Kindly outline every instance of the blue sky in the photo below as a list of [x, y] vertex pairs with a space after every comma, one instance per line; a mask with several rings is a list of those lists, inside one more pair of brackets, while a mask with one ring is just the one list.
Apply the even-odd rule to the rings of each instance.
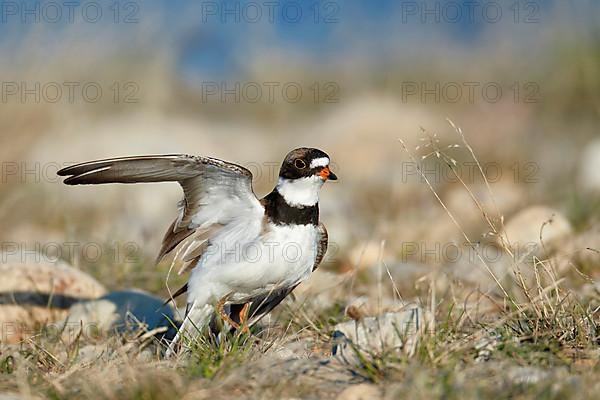
[[[395, 0], [338, 0], [334, 1], [298, 0], [287, 1], [251, 0], [204, 1], [184, 0], [141, 2], [105, 0], [80, 1], [75, 11], [75, 19], [82, 22], [82, 9], [89, 3], [97, 4], [104, 11], [100, 23], [81, 23], [82, 35], [93, 37], [98, 33], [120, 29], [123, 33], [120, 45], [127, 45], [130, 36], [137, 35], [152, 24], [175, 50], [176, 62], [184, 75], [203, 73], [217, 75], [238, 74], [244, 67], [244, 63], [257, 52], [281, 51], [311, 60], [327, 62], [341, 54], [359, 54], [377, 61], [417, 52], [431, 52], [434, 48], [457, 49], [476, 48], [484, 40], [489, 41], [507, 32], [514, 32], [516, 42], [527, 46], [527, 40], [555, 23], [550, 16], [558, 4], [569, 11], [573, 8], [576, 21], [597, 27], [600, 7], [600, 2], [593, 0], [566, 1], [556, 0], [472, 0], [421, 0], [417, 1]], [[20, 33], [36, 28], [29, 15], [27, 23], [20, 23], [19, 15], [15, 15], [14, 7], [33, 9], [37, 6], [51, 14], [53, 10], [48, 4], [63, 4], [63, 1], [4, 1], [0, 1], [3, 21], [0, 25], [0, 38], [5, 48], [9, 41], [19, 41]], [[57, 23], [46, 24], [49, 31], [59, 31], [67, 25], [65, 18]], [[140, 23], [128, 24], [122, 23], [129, 15]], [[153, 46], [156, 37], [149, 34], [146, 46]], [[497, 21], [493, 21], [499, 9], [502, 15]], [[118, 4], [119, 14], [115, 17], [114, 4]], [[43, 37], [50, 43], [52, 37]], [[112, 22], [117, 17], [119, 24]]]

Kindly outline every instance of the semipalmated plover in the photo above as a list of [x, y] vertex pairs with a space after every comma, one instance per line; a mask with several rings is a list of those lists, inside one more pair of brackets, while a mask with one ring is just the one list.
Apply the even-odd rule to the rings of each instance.
[[184, 197], [179, 205], [180, 213], [164, 237], [158, 261], [181, 244], [184, 270], [192, 269], [188, 283], [173, 295], [188, 292], [186, 314], [177, 336], [171, 344], [170, 351], [174, 349], [182, 334], [194, 336], [209, 324], [216, 312], [235, 329], [246, 329], [277, 306], [299, 283], [307, 279], [322, 260], [327, 250], [328, 238], [325, 226], [319, 222], [319, 191], [325, 181], [338, 179], [330, 169], [330, 157], [322, 151], [312, 148], [298, 148], [288, 153], [281, 166], [276, 187], [260, 201], [253, 192], [251, 171], [241, 166], [210, 157], [179, 155], [136, 156], [95, 161], [74, 165], [57, 171], [59, 176], [68, 176], [64, 183], [69, 185], [176, 181], [183, 187]]

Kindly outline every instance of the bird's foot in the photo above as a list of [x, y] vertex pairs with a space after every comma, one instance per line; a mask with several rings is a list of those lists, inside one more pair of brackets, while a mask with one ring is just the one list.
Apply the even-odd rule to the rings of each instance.
[[239, 314], [240, 324], [241, 328], [240, 332], [242, 333], [246, 333], [246, 334], [250, 333], [249, 328], [247, 322], [248, 318], [249, 304], [251, 303], [245, 303]]
[[231, 319], [227, 314], [224, 309], [225, 304], [228, 299], [231, 295], [226, 295], [218, 301], [216, 305], [216, 309], [219, 315], [223, 321], [229, 324], [237, 330], [241, 329], [240, 328], [240, 325]]

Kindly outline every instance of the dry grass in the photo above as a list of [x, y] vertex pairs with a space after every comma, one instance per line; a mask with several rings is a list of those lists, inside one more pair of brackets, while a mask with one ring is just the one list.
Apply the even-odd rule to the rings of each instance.
[[[355, 55], [328, 63], [285, 56], [247, 60], [246, 81], [335, 81], [340, 86], [339, 105], [309, 102], [264, 104], [202, 103], [202, 94], [181, 79], [173, 64], [176, 51], [152, 18], [133, 36], [107, 29], [105, 35], [82, 35], [76, 26], [56, 37], [38, 29], [22, 40], [0, 64], [6, 80], [27, 81], [135, 82], [140, 86], [139, 104], [115, 104], [108, 96], [99, 104], [7, 103], [0, 106], [0, 155], [3, 162], [62, 163], [119, 155], [187, 151], [241, 162], [278, 163], [282, 153], [297, 145], [315, 145], [329, 151], [338, 165], [340, 182], [325, 188], [320, 209], [337, 252], [316, 277], [248, 336], [231, 337], [219, 343], [201, 337], [186, 357], [164, 361], [159, 343], [147, 336], [128, 338], [106, 334], [94, 340], [81, 336], [68, 343], [42, 333], [18, 345], [0, 346], [0, 391], [26, 398], [76, 399], [231, 398], [281, 398], [335, 399], [343, 390], [361, 383], [375, 387], [384, 398], [593, 398], [600, 392], [599, 329], [600, 290], [597, 281], [600, 251], [593, 228], [599, 221], [600, 197], [573, 183], [581, 148], [597, 137], [600, 80], [597, 73], [600, 57], [596, 38], [582, 38], [562, 15], [555, 31], [540, 30], [539, 50], [523, 58], [510, 47], [497, 52], [496, 37], [486, 47], [494, 50], [473, 54], [450, 47], [437, 50], [444, 62], [409, 60], [402, 54], [370, 69]], [[65, 260], [97, 278], [111, 290], [137, 286], [165, 298], [168, 263], [151, 267], [161, 235], [175, 215], [176, 190], [160, 187], [67, 189], [57, 182], [38, 182], [16, 175], [2, 181], [0, 193], [0, 240], [22, 242], [97, 242], [105, 256], [95, 263], [79, 258]], [[358, 362], [346, 363], [331, 355], [334, 326], [353, 317], [396, 310], [409, 302], [418, 303], [435, 322], [425, 328], [412, 352], [353, 347]], [[445, 103], [401, 102], [400, 86], [407, 81], [469, 81], [534, 82], [540, 86], [540, 103]], [[563, 209], [575, 232], [539, 254], [522, 254], [503, 235], [505, 218], [535, 202]], [[403, 244], [446, 244], [456, 242], [473, 250], [474, 259], [469, 264], [407, 257]], [[515, 163], [535, 162], [539, 169], [537, 185], [514, 182], [491, 183], [484, 174], [485, 161], [497, 161], [506, 169]], [[400, 169], [411, 163], [448, 168], [452, 182], [434, 182], [419, 168], [419, 179], [405, 179]], [[121, 244], [135, 242], [139, 249], [128, 262], [114, 253], [114, 240]], [[507, 263], [499, 270], [480, 249], [487, 244], [499, 249]], [[464, 179], [456, 167], [467, 162], [475, 163], [476, 180]], [[458, 126], [445, 127], [441, 115], [452, 115], [469, 133], [469, 142]], [[415, 141], [414, 126], [440, 126], [437, 135], [422, 131]], [[263, 194], [273, 184], [264, 173], [255, 186]], [[41, 51], [40, 35], [57, 43], [51, 52]], [[178, 287], [187, 277], [170, 274], [169, 288]], [[341, 276], [339, 285], [325, 290], [318, 284]], [[543, 244], [545, 225], [537, 227]], [[459, 192], [459, 207], [451, 198]], [[567, 263], [554, 255], [563, 252]], [[132, 58], [131, 47], [140, 48]]]
[[[387, 398], [407, 397], [428, 398], [475, 398], [492, 396], [499, 398], [591, 398], [598, 387], [598, 298], [579, 296], [569, 287], [576, 287], [580, 275], [561, 277], [550, 259], [516, 256], [503, 237], [501, 247], [512, 259], [510, 278], [495, 276], [483, 255], [477, 253], [478, 265], [488, 273], [498, 290], [465, 289], [456, 281], [439, 290], [437, 280], [444, 278], [433, 271], [414, 286], [412, 282], [395, 282], [381, 257], [384, 247], [380, 248], [379, 267], [375, 281], [355, 268], [342, 283], [343, 288], [330, 307], [322, 308], [308, 298], [301, 302], [291, 302], [276, 311], [270, 323], [248, 335], [230, 337], [218, 343], [204, 337], [191, 344], [191, 352], [175, 360], [163, 360], [160, 344], [147, 335], [128, 340], [110, 335], [92, 343], [81, 336], [71, 342], [52, 340], [42, 334], [17, 346], [5, 348], [0, 357], [0, 384], [5, 392], [19, 392], [23, 397], [137, 399], [173, 397], [192, 398], [333, 398], [345, 388], [357, 383], [371, 383]], [[412, 354], [391, 349], [381, 352], [353, 346], [358, 362], [346, 363], [331, 355], [333, 325], [343, 320], [349, 292], [375, 288], [379, 311], [384, 297], [390, 292], [398, 305], [403, 297], [412, 296], [432, 315], [435, 322], [423, 331]], [[460, 143], [441, 150], [435, 136], [424, 134], [426, 145], [417, 150], [450, 166], [455, 165], [450, 151], [467, 151], [481, 169], [481, 164], [461, 130], [452, 124]], [[467, 182], [461, 181], [491, 235], [502, 238], [503, 214], [493, 202], [493, 210], [486, 209]], [[423, 176], [432, 194], [468, 243], [475, 243], [431, 183]], [[401, 144], [414, 162], [421, 157]], [[479, 169], [492, 198], [493, 186]], [[479, 302], [487, 305], [486, 312], [478, 312]], [[543, 225], [539, 235], [543, 242]]]

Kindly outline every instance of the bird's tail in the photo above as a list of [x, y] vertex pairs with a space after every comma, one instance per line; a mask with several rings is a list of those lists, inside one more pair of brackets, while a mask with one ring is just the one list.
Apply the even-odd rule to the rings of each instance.
[[212, 305], [204, 304], [199, 305], [195, 302], [188, 304], [186, 311], [186, 315], [174, 339], [170, 344], [165, 356], [168, 358], [179, 351], [185, 346], [184, 339], [195, 340], [208, 325], [214, 312], [214, 308]]

